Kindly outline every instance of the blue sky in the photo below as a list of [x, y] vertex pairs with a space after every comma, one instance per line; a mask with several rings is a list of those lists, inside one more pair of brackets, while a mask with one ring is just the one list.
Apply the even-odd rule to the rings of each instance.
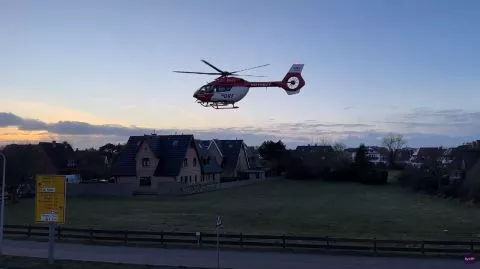
[[[475, 139], [480, 135], [480, 86], [480, 31], [480, 2], [431, 0], [415, 1], [346, 0], [326, 1], [96, 1], [48, 1], [0, 1], [0, 128], [0, 137], [5, 142], [42, 139], [66, 139], [79, 146], [96, 146], [107, 141], [123, 142], [132, 134], [155, 129], [159, 132], [192, 132], [202, 137], [243, 138], [250, 144], [257, 144], [266, 139], [282, 139], [291, 145], [313, 142], [325, 139], [345, 142], [352, 147], [361, 142], [373, 144], [387, 132], [404, 133], [412, 146], [427, 145], [453, 145]], [[273, 81], [281, 79], [293, 63], [303, 63], [306, 85], [298, 95], [289, 96], [280, 89], [253, 89], [238, 105], [240, 109], [229, 111], [204, 108], [193, 102], [192, 92], [214, 77], [178, 74], [171, 70], [211, 71], [200, 59], [205, 59], [226, 70], [233, 70], [269, 63], [270, 67], [249, 71]], [[30, 118], [46, 124], [33, 128], [24, 125]], [[112, 124], [122, 126], [120, 133], [107, 128]], [[75, 121], [65, 126], [61, 121]], [[89, 129], [80, 131], [78, 125]]]

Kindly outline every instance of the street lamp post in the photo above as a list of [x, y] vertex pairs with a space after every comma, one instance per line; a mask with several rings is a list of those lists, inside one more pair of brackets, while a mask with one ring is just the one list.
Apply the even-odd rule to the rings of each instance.
[[2, 185], [1, 196], [2, 198], [0, 211], [0, 255], [3, 255], [3, 244], [4, 224], [4, 215], [5, 193], [5, 189], [6, 165], [7, 159], [6, 161], [6, 156], [1, 152], [0, 151], [0, 156], [4, 157], [3, 158], [3, 168]]

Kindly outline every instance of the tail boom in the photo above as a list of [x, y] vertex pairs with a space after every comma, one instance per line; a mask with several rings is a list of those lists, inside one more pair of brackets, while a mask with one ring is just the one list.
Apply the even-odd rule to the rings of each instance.
[[249, 82], [248, 87], [279, 87], [284, 89], [288, 95], [297, 94], [299, 93], [301, 88], [306, 84], [301, 74], [304, 64], [293, 64], [289, 71], [285, 76], [282, 81], [260, 82]]

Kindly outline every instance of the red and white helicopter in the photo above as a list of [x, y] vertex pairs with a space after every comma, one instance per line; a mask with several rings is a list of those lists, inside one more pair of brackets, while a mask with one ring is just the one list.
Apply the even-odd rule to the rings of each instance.
[[301, 88], [306, 84], [301, 74], [304, 64], [293, 64], [285, 76], [281, 81], [257, 82], [251, 82], [235, 76], [254, 76], [250, 75], [236, 75], [240, 72], [266, 66], [269, 64], [263, 65], [231, 72], [223, 71], [204, 60], [201, 61], [215, 69], [219, 73], [203, 72], [177, 71], [172, 71], [179, 73], [201, 74], [210, 75], [221, 75], [217, 79], [204, 85], [197, 90], [193, 95], [197, 103], [199, 103], [205, 107], [212, 107], [216, 109], [236, 109], [235, 103], [243, 99], [247, 94], [250, 88], [255, 87], [276, 87], [283, 88], [288, 95], [297, 94], [299, 93]]

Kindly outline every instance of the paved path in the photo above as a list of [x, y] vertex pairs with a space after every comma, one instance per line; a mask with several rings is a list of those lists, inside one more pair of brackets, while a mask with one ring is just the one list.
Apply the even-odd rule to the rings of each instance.
[[[376, 257], [364, 257], [341, 255], [304, 254], [265, 252], [221, 251], [220, 267], [225, 268], [254, 269], [313, 269], [330, 268], [341, 269], [406, 269], [446, 269], [469, 268], [480, 268], [480, 264], [465, 265], [462, 259], [436, 259]], [[56, 243], [55, 250], [55, 258], [60, 259], [113, 262], [137, 264], [209, 267], [216, 268], [217, 255], [215, 250], [198, 250], [147, 248], [119, 246], [105, 246]], [[27, 241], [20, 241], [4, 240], [4, 254], [12, 255], [48, 258], [48, 243]]]

